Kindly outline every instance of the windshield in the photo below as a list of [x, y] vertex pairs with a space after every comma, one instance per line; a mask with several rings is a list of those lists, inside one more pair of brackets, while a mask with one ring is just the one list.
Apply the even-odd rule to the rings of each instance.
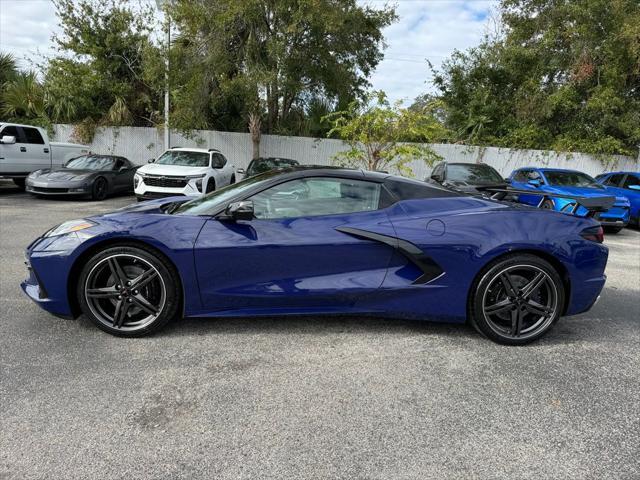
[[557, 186], [584, 187], [588, 187], [604, 189], [601, 185], [588, 175], [581, 172], [563, 171], [544, 171], [545, 176], [550, 185]]
[[471, 164], [459, 165], [461, 164], [449, 164], [447, 167], [446, 180], [453, 182], [459, 182], [477, 185], [487, 184], [504, 183], [503, 179], [495, 169], [487, 165]]
[[196, 215], [202, 215], [211, 214], [224, 207], [226, 207], [231, 199], [248, 191], [261, 183], [266, 183], [274, 176], [281, 173], [277, 171], [272, 171], [248, 178], [240, 182], [226, 186], [194, 200], [183, 203], [172, 212], [173, 214]]
[[166, 152], [156, 160], [155, 164], [197, 167], [205, 167], [209, 166], [209, 160], [210, 154], [206, 152], [201, 152], [179, 151], [172, 150]]
[[298, 162], [294, 160], [282, 158], [260, 158], [251, 162], [251, 163], [247, 171], [247, 175], [255, 175], [266, 172], [273, 169], [280, 168], [284, 168], [292, 166], [298, 165]]
[[112, 170], [114, 165], [114, 159], [110, 157], [88, 155], [75, 158], [66, 163], [65, 168], [83, 170]]

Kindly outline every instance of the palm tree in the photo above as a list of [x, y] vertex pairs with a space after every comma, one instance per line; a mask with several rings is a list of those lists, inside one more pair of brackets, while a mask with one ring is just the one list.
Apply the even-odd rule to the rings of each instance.
[[17, 65], [15, 59], [12, 54], [0, 52], [0, 90], [4, 84], [14, 79], [18, 73], [17, 69]]
[[5, 83], [2, 95], [2, 115], [10, 117], [17, 117], [32, 118], [43, 117], [45, 114], [44, 90], [37, 78], [36, 72], [32, 71], [18, 73], [14, 79]]

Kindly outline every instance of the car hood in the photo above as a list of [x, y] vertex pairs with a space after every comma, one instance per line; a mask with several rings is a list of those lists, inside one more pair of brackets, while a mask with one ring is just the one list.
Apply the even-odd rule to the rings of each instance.
[[61, 181], [61, 182], [73, 180], [79, 180], [87, 178], [102, 172], [91, 170], [60, 169], [57, 170], [46, 169], [33, 172], [30, 176], [30, 178], [44, 181], [54, 182]]
[[171, 165], [148, 164], [139, 168], [136, 172], [148, 175], [184, 176], [190, 176], [206, 174], [209, 170], [208, 167], [195, 167]]
[[615, 204], [619, 206], [622, 205], [628, 205], [629, 203], [628, 199], [623, 196], [619, 196], [612, 192], [608, 191], [608, 189], [601, 190], [596, 188], [584, 187], [550, 187], [546, 189], [551, 193], [566, 194], [574, 196], [591, 197], [615, 197], [616, 201]]

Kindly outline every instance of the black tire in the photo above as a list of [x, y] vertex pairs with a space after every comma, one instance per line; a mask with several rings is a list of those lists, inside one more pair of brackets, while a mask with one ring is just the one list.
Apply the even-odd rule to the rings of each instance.
[[229, 184], [232, 185], [236, 183], [236, 179], [235, 174], [233, 176], [232, 174]]
[[604, 229], [604, 231], [608, 233], [615, 234], [619, 233], [623, 228], [624, 227], [617, 227], [609, 226], [605, 226]]
[[212, 178], [210, 178], [207, 183], [205, 193], [209, 193], [215, 191], [216, 187], [215, 180]]
[[543, 209], [554, 210], [554, 204], [552, 200], [546, 199], [542, 204], [540, 208]]
[[26, 180], [25, 178], [14, 178], [12, 179], [15, 185], [21, 190], [25, 190], [25, 186]]
[[98, 252], [87, 261], [81, 272], [76, 291], [79, 304], [83, 313], [99, 328], [113, 335], [125, 337], [140, 337], [159, 330], [178, 314], [181, 297], [179, 276], [171, 263], [152, 249], [137, 245], [127, 245], [123, 244]]
[[513, 254], [496, 260], [485, 267], [479, 274], [472, 285], [468, 309], [470, 323], [483, 335], [498, 343], [508, 345], [523, 345], [533, 342], [547, 333], [559, 319], [562, 313], [565, 300], [565, 289], [559, 274], [551, 264], [542, 258], [529, 254]]
[[97, 201], [101, 201], [105, 199], [107, 195], [108, 189], [108, 184], [105, 178], [99, 176], [94, 182], [92, 186], [91, 198]]

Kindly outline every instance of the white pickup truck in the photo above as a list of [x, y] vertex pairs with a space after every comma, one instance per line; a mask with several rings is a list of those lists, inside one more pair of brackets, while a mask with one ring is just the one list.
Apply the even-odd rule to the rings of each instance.
[[69, 143], [49, 142], [46, 131], [42, 128], [26, 125], [6, 123], [0, 123], [0, 178], [8, 178], [13, 179], [14, 183], [24, 189], [26, 176], [35, 170], [60, 167], [69, 160], [89, 152], [88, 146]]

